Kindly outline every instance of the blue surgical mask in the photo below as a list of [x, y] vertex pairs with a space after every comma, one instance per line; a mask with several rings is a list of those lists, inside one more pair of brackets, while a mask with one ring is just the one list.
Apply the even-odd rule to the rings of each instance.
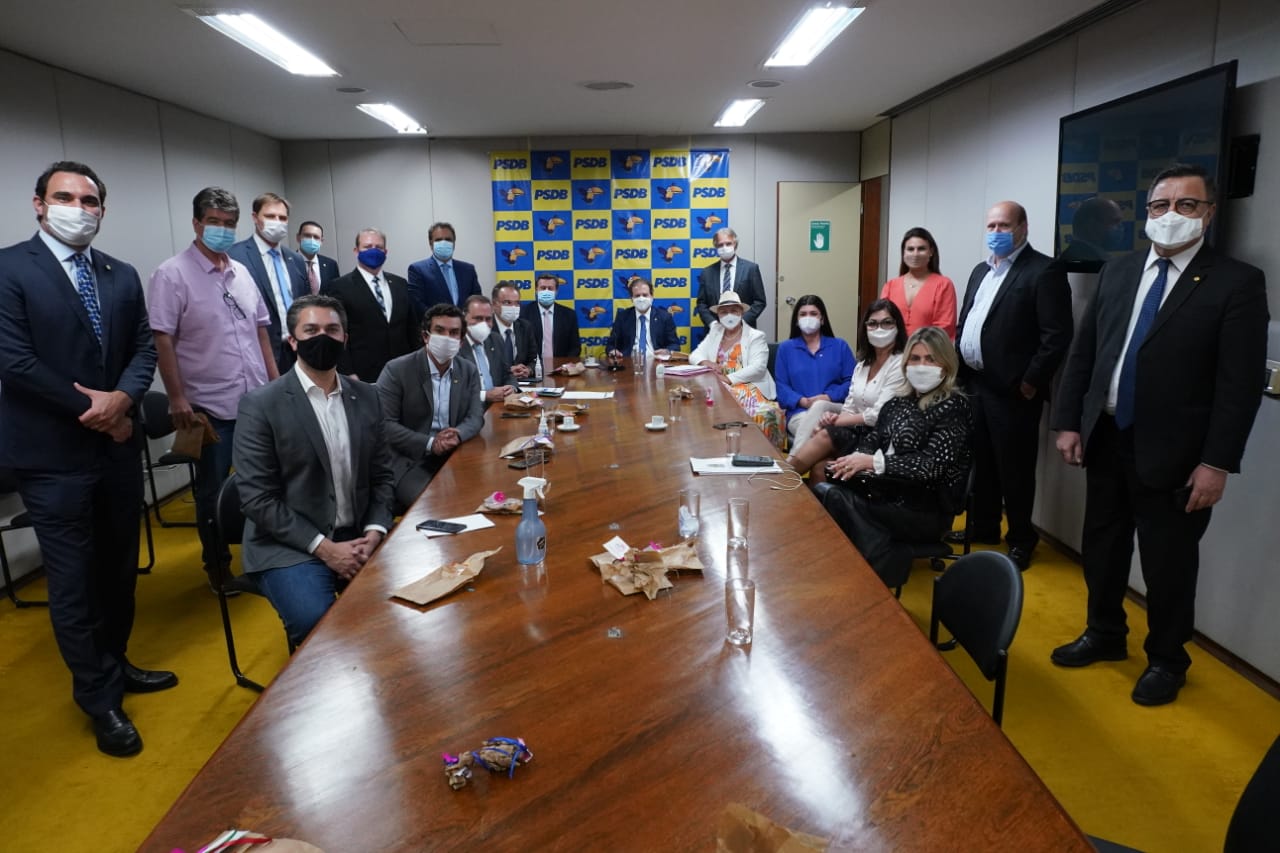
[[451, 260], [454, 250], [454, 246], [453, 242], [446, 240], [438, 240], [432, 246], [432, 250], [435, 257], [442, 262], [447, 262]]
[[235, 242], [235, 230], [224, 226], [204, 225], [201, 234], [201, 242], [210, 250], [217, 253], [226, 252]]
[[308, 255], [316, 255], [322, 246], [322, 241], [314, 238], [303, 238], [299, 243], [301, 251]]
[[367, 248], [359, 252], [357, 256], [359, 263], [368, 268], [376, 270], [381, 268], [384, 265], [387, 255], [386, 251], [377, 246]]
[[544, 307], [548, 307], [554, 304], [555, 300], [555, 292], [550, 290], [540, 290], [537, 294], [537, 300], [540, 305]]
[[1012, 232], [1004, 231], [988, 231], [986, 234], [986, 246], [996, 257], [1003, 258], [1012, 253], [1014, 245], [1014, 238]]

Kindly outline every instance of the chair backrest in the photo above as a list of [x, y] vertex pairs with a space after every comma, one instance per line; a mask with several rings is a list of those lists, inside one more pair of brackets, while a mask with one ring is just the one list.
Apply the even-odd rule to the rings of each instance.
[[245, 520], [241, 507], [236, 474], [232, 473], [221, 487], [217, 501], [215, 522], [221, 542], [225, 545], [238, 545], [242, 544]]
[[775, 367], [776, 361], [776, 355], [779, 344], [771, 341], [768, 345], [767, 370], [771, 378], [776, 375]]
[[992, 551], [979, 551], [961, 557], [944, 573], [936, 579], [933, 600], [934, 616], [970, 655], [988, 680], [994, 679], [1013, 639], [1019, 624], [1023, 601], [1023, 583], [1020, 571], [1007, 555]]
[[1263, 758], [1250, 781], [1246, 785], [1229, 824], [1224, 847], [1224, 853], [1245, 853], [1251, 851], [1280, 849], [1280, 832], [1277, 828], [1273, 810], [1280, 796], [1280, 738], [1277, 738]]
[[141, 418], [144, 431], [149, 439], [158, 439], [173, 433], [175, 429], [169, 410], [169, 402], [166, 394], [160, 391], [152, 390], [146, 392], [143, 398], [141, 409]]

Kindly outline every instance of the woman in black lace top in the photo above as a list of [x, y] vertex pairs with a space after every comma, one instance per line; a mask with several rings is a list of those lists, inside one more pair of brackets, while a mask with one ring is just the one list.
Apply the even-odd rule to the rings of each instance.
[[871, 566], [891, 588], [904, 583], [910, 569], [910, 542], [937, 542], [950, 527], [961, 500], [971, 461], [972, 412], [968, 400], [954, 388], [959, 359], [948, 336], [938, 327], [925, 327], [910, 336], [904, 365], [909, 391], [884, 403], [875, 428], [863, 436], [856, 451], [831, 463], [827, 476], [835, 485], [824, 497], [824, 505]]

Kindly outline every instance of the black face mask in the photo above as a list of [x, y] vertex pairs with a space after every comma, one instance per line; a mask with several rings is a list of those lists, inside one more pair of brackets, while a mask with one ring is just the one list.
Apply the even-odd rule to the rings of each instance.
[[326, 334], [319, 334], [312, 337], [296, 341], [297, 355], [305, 364], [318, 371], [327, 371], [336, 367], [340, 356], [345, 346], [344, 342], [333, 338]]

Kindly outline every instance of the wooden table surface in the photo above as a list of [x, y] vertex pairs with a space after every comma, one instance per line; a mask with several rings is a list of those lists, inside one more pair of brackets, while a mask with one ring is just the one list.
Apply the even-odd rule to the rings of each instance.
[[[806, 489], [772, 491], [764, 478], [692, 476], [687, 457], [722, 455], [725, 440], [712, 421], [744, 419], [733, 398], [718, 390], [714, 409], [702, 402], [708, 375], [681, 380], [697, 393], [666, 433], [641, 429], [650, 414], [666, 412], [665, 392], [679, 381], [589, 370], [583, 377], [556, 382], [572, 389], [617, 389], [614, 401], [592, 401], [579, 433], [556, 433], [557, 454], [548, 465], [548, 559], [543, 579], [519, 568], [514, 557], [515, 517], [497, 517], [495, 528], [427, 541], [413, 526], [423, 518], [467, 515], [495, 489], [516, 495], [519, 473], [495, 457], [503, 442], [534, 430], [536, 421], [499, 419], [493, 407], [480, 436], [460, 448], [380, 550], [144, 842], [142, 851], [194, 850], [230, 825], [308, 841], [330, 852], [479, 848], [522, 850], [714, 850], [716, 819], [728, 803], [741, 802], [794, 829], [832, 839], [832, 850], [1090, 850], [1080, 831]], [[634, 545], [676, 542], [676, 491], [689, 485], [702, 492], [701, 575], [682, 573], [657, 600], [621, 595], [588, 562], [614, 534]], [[758, 585], [754, 644], [745, 650], [724, 643], [725, 505], [730, 497], [750, 498], [750, 573]], [[524, 737], [536, 758], [511, 779], [479, 770], [470, 786], [455, 792], [446, 783], [440, 754], [472, 750], [493, 736]], [[443, 563], [500, 546], [471, 586], [423, 608], [390, 599], [391, 592]], [[743, 429], [743, 453], [774, 452], [755, 427]]]

